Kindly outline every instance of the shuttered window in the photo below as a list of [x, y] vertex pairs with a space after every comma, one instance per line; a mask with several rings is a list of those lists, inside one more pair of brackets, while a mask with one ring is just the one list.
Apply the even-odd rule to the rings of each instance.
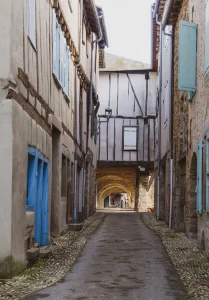
[[189, 22], [185, 21], [181, 21], [179, 27], [179, 51], [178, 74], [178, 89], [183, 91], [194, 92], [196, 91], [196, 76], [197, 54], [197, 25], [194, 23]]
[[31, 42], [35, 49], [36, 47], [36, 0], [27, 0], [27, 24], [28, 36]]
[[69, 50], [67, 44], [65, 47], [65, 58], [64, 73], [64, 90], [65, 94], [69, 97], [70, 94], [69, 89], [69, 68], [70, 70], [69, 65], [70, 61], [69, 60]]
[[137, 150], [137, 127], [133, 126], [124, 126], [123, 129], [123, 150], [132, 151]]
[[52, 23], [53, 31], [53, 57], [52, 61], [53, 67], [53, 74], [55, 78], [61, 87], [62, 87], [63, 91], [69, 100], [69, 75], [70, 77], [69, 70], [69, 62], [70, 64], [69, 55], [69, 49], [66, 43], [66, 40], [60, 26], [59, 25], [57, 21], [55, 12], [53, 9], [53, 19]]
[[205, 11], [205, 77], [209, 72], [209, 0], [206, 0]]
[[207, 133], [206, 140], [206, 212], [209, 213], [209, 133]]
[[202, 140], [200, 140], [198, 144], [197, 151], [197, 190], [197, 212], [202, 213]]

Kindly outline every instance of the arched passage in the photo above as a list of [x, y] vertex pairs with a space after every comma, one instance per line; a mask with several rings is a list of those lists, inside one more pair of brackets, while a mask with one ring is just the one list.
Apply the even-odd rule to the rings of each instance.
[[134, 206], [134, 200], [135, 194], [134, 185], [131, 181], [131, 180], [124, 177], [125, 176], [113, 175], [104, 175], [99, 177], [98, 177], [97, 181], [98, 187], [98, 207], [103, 209], [104, 205], [104, 201], [106, 197], [112, 194], [119, 194], [126, 193], [131, 196], [130, 197], [130, 207], [132, 202]]

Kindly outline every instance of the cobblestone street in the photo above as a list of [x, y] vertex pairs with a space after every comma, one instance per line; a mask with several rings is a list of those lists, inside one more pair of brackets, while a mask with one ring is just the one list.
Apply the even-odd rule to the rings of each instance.
[[201, 251], [197, 249], [194, 242], [186, 237], [184, 233], [175, 233], [169, 229], [165, 222], [156, 220], [154, 214], [146, 213], [142, 214], [144, 222], [161, 237], [163, 243], [171, 259], [179, 274], [181, 279], [185, 286], [191, 299], [200, 300], [200, 299], [209, 300], [209, 260], [205, 252]]
[[[0, 299], [22, 299], [26, 295], [36, 291], [42, 288], [55, 284], [57, 281], [62, 280], [63, 276], [68, 272], [71, 267], [91, 235], [101, 223], [105, 216], [105, 214], [101, 213], [97, 213], [85, 221], [82, 231], [78, 232], [69, 232], [65, 235], [55, 240], [55, 246], [53, 246], [53, 255], [47, 259], [41, 259], [30, 268], [26, 270], [19, 276], [13, 278], [13, 279], [4, 281], [0, 281]], [[31, 299], [30, 295], [28, 299]]]
[[133, 212], [118, 213], [109, 214], [97, 232], [91, 237], [82, 254], [70, 272], [63, 281], [49, 288], [48, 288], [26, 298], [28, 300], [42, 299], [57, 300], [68, 299], [72, 300], [77, 299], [95, 299], [100, 300], [104, 299], [157, 300], [186, 300], [187, 297], [182, 284], [158, 236], [145, 225], [141, 218], [140, 214]]

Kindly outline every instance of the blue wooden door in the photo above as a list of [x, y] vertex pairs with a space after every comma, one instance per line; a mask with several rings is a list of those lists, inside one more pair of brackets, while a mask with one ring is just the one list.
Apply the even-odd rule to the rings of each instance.
[[26, 211], [35, 211], [35, 230], [34, 228], [35, 235], [35, 242], [42, 246], [46, 246], [49, 240], [48, 221], [48, 193], [49, 183], [48, 185], [49, 179], [49, 166], [48, 161], [36, 148], [28, 147], [28, 175], [27, 190]]
[[44, 162], [43, 169], [43, 181], [42, 200], [42, 205], [41, 224], [41, 245], [44, 246], [48, 245], [49, 238], [48, 237], [48, 184], [49, 170], [48, 163], [46, 162]]
[[37, 195], [36, 199], [35, 210], [35, 242], [41, 244], [41, 223], [42, 207], [42, 203], [43, 185], [43, 161], [39, 159], [38, 158], [37, 175], [37, 191], [36, 195]]

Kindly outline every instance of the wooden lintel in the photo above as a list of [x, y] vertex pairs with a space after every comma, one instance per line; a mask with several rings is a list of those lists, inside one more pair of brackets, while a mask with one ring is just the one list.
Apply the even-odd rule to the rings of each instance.
[[62, 31], [65, 33], [67, 31], [67, 27], [66, 24], [63, 24], [62, 27]]
[[61, 15], [59, 18], [59, 24], [63, 25], [65, 23], [64, 20], [63, 16]]
[[54, 0], [53, 3], [52, 7], [57, 9], [58, 7], [59, 9], [59, 1], [58, 0]]
[[65, 37], [67, 40], [67, 45], [68, 43], [68, 39], [70, 39], [70, 34], [68, 30], [66, 29], [65, 33]]
[[59, 18], [61, 16], [61, 12], [60, 8], [57, 8], [55, 11], [57, 17]]

